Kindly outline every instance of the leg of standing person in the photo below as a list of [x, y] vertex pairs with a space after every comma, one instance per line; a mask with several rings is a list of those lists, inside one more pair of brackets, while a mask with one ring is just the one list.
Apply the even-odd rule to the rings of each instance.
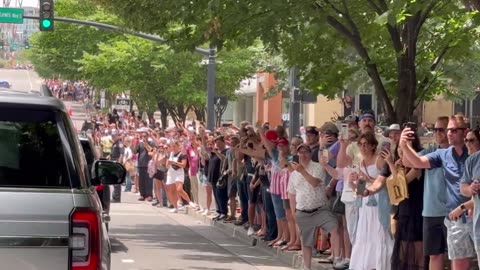
[[199, 186], [198, 177], [195, 175], [190, 175], [190, 180], [191, 194], [191, 198], [193, 202], [197, 205], [199, 205]]
[[246, 177], [243, 177], [237, 181], [237, 185], [238, 195], [240, 203], [241, 213], [240, 217], [237, 222], [234, 223], [235, 225], [240, 226], [244, 225], [248, 220], [248, 196], [246, 182]]
[[217, 182], [215, 181], [216, 182], [212, 182], [211, 185], [213, 196], [213, 197], [215, 200], [216, 207], [216, 211], [218, 215], [215, 217], [217, 218], [221, 216], [221, 206], [219, 205], [220, 201], [218, 197], [218, 189], [216, 185]]
[[267, 229], [265, 238], [267, 239], [271, 239], [273, 240], [277, 238], [278, 234], [278, 230], [276, 220], [276, 218], [273, 206], [271, 195], [267, 190], [267, 188], [262, 186], [262, 190], [265, 215], [266, 215], [266, 221]]
[[139, 200], [145, 200], [147, 195], [146, 190], [146, 180], [149, 176], [148, 175], [147, 168], [141, 167], [139, 167], [138, 170], [139, 174], [138, 175], [138, 190], [140, 194]]

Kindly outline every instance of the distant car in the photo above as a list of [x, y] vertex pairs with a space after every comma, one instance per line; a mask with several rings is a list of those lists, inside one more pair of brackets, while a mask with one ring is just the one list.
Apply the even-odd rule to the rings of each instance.
[[0, 81], [0, 88], [11, 88], [11, 84], [7, 81]]

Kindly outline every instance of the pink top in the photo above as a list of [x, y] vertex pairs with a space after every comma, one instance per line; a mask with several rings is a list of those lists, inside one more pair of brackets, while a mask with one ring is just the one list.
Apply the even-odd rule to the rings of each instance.
[[272, 176], [270, 185], [269, 190], [271, 194], [280, 195], [283, 200], [288, 199], [287, 189], [290, 175], [288, 168], [282, 168], [284, 169], [280, 169], [272, 171]]
[[[290, 179], [290, 172], [288, 168], [284, 168], [279, 171], [275, 173], [275, 182], [274, 182], [272, 178], [272, 182], [270, 185], [270, 191], [273, 194], [280, 195], [283, 201], [288, 199], [288, 195], [287, 191], [288, 183]], [[276, 183], [275, 184], [274, 188], [275, 193], [272, 192], [272, 187], [272, 183]]]
[[199, 155], [198, 157], [198, 155], [191, 145], [188, 145], [186, 149], [186, 154], [189, 166], [189, 175], [192, 176], [196, 176], [198, 172]]

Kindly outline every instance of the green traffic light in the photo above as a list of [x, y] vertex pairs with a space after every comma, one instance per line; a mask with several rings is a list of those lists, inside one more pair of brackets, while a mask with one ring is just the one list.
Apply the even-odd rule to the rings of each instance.
[[53, 23], [49, 20], [47, 19], [43, 19], [41, 23], [43, 28], [50, 28], [52, 24]]

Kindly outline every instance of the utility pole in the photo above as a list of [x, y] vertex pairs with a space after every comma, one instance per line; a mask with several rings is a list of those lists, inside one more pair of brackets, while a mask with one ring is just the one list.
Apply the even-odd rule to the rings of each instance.
[[299, 134], [300, 126], [300, 116], [301, 110], [300, 112], [301, 101], [295, 100], [295, 92], [299, 90], [300, 84], [298, 76], [298, 72], [296, 67], [291, 67], [289, 73], [289, 79], [288, 83], [290, 92], [290, 116], [289, 123], [290, 123], [289, 127], [290, 139]]
[[216, 49], [212, 46], [210, 46], [208, 58], [207, 77], [207, 129], [213, 131], [215, 127], [215, 88], [216, 56]]

